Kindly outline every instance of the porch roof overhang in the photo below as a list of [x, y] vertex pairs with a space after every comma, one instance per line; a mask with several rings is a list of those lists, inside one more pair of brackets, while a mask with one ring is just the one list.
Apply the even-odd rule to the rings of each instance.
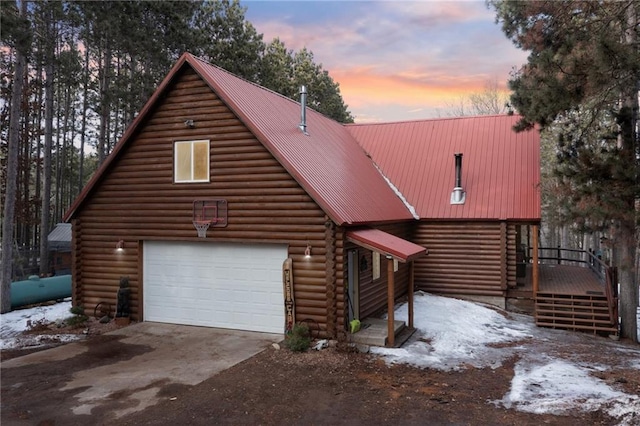
[[365, 228], [359, 229], [349, 230], [346, 234], [347, 240], [367, 249], [378, 252], [386, 256], [404, 263], [412, 261], [429, 253], [426, 248], [383, 231], [377, 229]]

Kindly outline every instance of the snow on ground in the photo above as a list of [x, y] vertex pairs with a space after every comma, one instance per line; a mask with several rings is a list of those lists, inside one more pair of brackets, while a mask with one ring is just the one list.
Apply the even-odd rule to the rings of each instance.
[[583, 411], [593, 411], [603, 408], [613, 417], [621, 419], [621, 424], [629, 424], [635, 413], [640, 413], [640, 397], [623, 393], [614, 389], [603, 381], [589, 374], [590, 369], [573, 364], [564, 360], [548, 358], [537, 364], [532, 364], [531, 360], [521, 361], [516, 365], [510, 392], [500, 401], [494, 401], [508, 408], [515, 408], [521, 411], [539, 414], [568, 414], [577, 408]]
[[[520, 358], [516, 365], [510, 391], [496, 404], [526, 412], [556, 414], [567, 414], [575, 410], [584, 411], [604, 410], [624, 426], [638, 420], [640, 409], [640, 396], [627, 394], [616, 389], [589, 373], [607, 370], [608, 366], [582, 359], [571, 354], [559, 357], [561, 345], [573, 340], [575, 333], [537, 328], [530, 316], [501, 312], [483, 305], [461, 300], [431, 295], [418, 292], [414, 299], [414, 324], [417, 330], [413, 337], [401, 348], [372, 348], [372, 352], [381, 356], [389, 363], [405, 363], [424, 368], [432, 368], [446, 371], [466, 369], [470, 366], [499, 368], [504, 360], [514, 356]], [[617, 347], [612, 341], [609, 350], [625, 354], [627, 359], [626, 368], [640, 369], [640, 349]], [[407, 304], [402, 304], [395, 313], [397, 320], [407, 320]]]
[[61, 321], [71, 316], [70, 310], [71, 306], [71, 300], [67, 300], [53, 305], [42, 306], [26, 309], [21, 309], [0, 315], [0, 349], [9, 349], [21, 347], [36, 347], [41, 346], [55, 342], [64, 342], [78, 340], [81, 336], [70, 334], [23, 335], [22, 332], [28, 329], [28, 325], [38, 322], [47, 323]]
[[[416, 293], [414, 300], [414, 326], [418, 331], [418, 339], [408, 343], [399, 349], [373, 348], [373, 352], [385, 356], [390, 363], [406, 363], [422, 367], [427, 367], [445, 370], [459, 370], [468, 364], [478, 368], [489, 367], [497, 368], [501, 366], [502, 360], [511, 355], [507, 351], [489, 345], [525, 340], [532, 337], [535, 327], [530, 317], [519, 315], [520, 321], [509, 320], [499, 312], [477, 304], [456, 299]], [[397, 319], [407, 319], [407, 304], [402, 304], [395, 313]]]

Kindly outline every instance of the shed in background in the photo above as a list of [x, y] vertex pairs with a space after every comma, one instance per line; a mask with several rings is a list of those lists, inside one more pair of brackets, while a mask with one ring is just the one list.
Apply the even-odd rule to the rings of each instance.
[[65, 275], [71, 273], [71, 251], [72, 229], [71, 223], [58, 223], [55, 227], [49, 234], [47, 238], [49, 250], [49, 270], [52, 275]]

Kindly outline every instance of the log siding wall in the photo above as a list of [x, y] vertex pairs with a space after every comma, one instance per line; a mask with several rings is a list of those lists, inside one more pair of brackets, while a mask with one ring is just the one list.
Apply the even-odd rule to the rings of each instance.
[[419, 222], [412, 242], [425, 246], [429, 251], [428, 256], [418, 259], [415, 264], [415, 289], [446, 295], [466, 295], [500, 297], [505, 297], [507, 286], [515, 286], [515, 225], [504, 222]]
[[[321, 209], [233, 113], [190, 68], [182, 72], [133, 137], [74, 216], [74, 303], [83, 304], [89, 313], [100, 302], [110, 302], [114, 307], [120, 276], [128, 276], [132, 292], [131, 308], [133, 319], [142, 319], [142, 240], [174, 240], [199, 241], [204, 244], [216, 242], [277, 243], [287, 244], [292, 259], [297, 320], [307, 319], [318, 323], [322, 335], [327, 335], [327, 316], [335, 323], [337, 300], [328, 306], [327, 299], [336, 291], [336, 275], [328, 273], [330, 263], [337, 261], [332, 223]], [[173, 141], [210, 139], [210, 183], [173, 183]], [[224, 228], [209, 228], [206, 239], [199, 239], [192, 223], [192, 202], [197, 199], [224, 198], [228, 203], [228, 226]], [[115, 247], [120, 238], [125, 242], [125, 252], [115, 253]], [[308, 244], [312, 246], [312, 259], [304, 259], [304, 251]], [[196, 128], [188, 129], [184, 123], [188, 119], [194, 120]]]
[[507, 224], [507, 282], [509, 288], [517, 286], [516, 266], [517, 262], [516, 252], [517, 248], [517, 235], [516, 226], [520, 226], [512, 223]]

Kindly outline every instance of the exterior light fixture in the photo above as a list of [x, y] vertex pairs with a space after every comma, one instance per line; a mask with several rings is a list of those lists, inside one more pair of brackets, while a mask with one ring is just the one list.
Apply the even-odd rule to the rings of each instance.
[[124, 250], [124, 242], [123, 240], [119, 240], [116, 245], [116, 251], [121, 252]]
[[187, 119], [184, 123], [186, 127], [191, 129], [196, 127], [193, 119]]
[[311, 247], [312, 246], [308, 245], [307, 246], [304, 253], [305, 258], [308, 259], [311, 257]]
[[368, 268], [368, 263], [366, 258], [365, 255], [362, 255], [360, 259], [360, 270], [361, 272], [365, 272]]

